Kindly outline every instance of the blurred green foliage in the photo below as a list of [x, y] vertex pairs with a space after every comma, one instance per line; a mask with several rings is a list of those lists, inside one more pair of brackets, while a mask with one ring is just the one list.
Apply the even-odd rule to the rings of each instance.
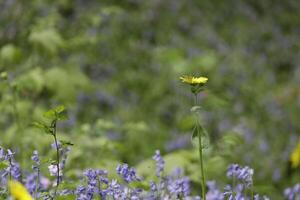
[[190, 138], [194, 122], [189, 109], [192, 104], [192, 99], [187, 88], [180, 83], [178, 77], [184, 74], [204, 75], [209, 77], [208, 90], [200, 96], [202, 111], [202, 121], [211, 137], [211, 146], [206, 153], [208, 178], [221, 180], [228, 163], [235, 162], [255, 168], [255, 178], [256, 190], [280, 196], [281, 189], [300, 179], [299, 172], [294, 172], [290, 177], [286, 173], [289, 154], [299, 139], [300, 127], [300, 86], [299, 49], [300, 4], [297, 0], [283, 1], [273, 0], [259, 1], [253, 0], [245, 2], [236, 0], [220, 1], [179, 1], [163, 0], [145, 1], [129, 0], [121, 1], [109, 0], [97, 1], [47, 0], [19, 1], [1, 0], [0, 5], [0, 72], [7, 72], [7, 79], [3, 75], [0, 84], [0, 131], [1, 135], [0, 144], [21, 152], [22, 165], [30, 167], [29, 156], [34, 149], [38, 149], [46, 158], [49, 154], [51, 140], [29, 125], [33, 122], [40, 119], [43, 112], [59, 104], [64, 104], [68, 109], [70, 120], [59, 124], [59, 137], [71, 141], [75, 144], [68, 163], [70, 176], [80, 169], [91, 167], [104, 167], [113, 169], [118, 161], [139, 165], [141, 174], [147, 174], [147, 160], [153, 153], [155, 149], [161, 149], [166, 154], [167, 164], [182, 166], [196, 183], [199, 175], [198, 165]]

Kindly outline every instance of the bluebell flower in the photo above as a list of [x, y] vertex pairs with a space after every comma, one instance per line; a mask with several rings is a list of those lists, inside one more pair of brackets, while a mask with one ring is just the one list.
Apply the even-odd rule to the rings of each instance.
[[118, 174], [128, 183], [135, 181], [141, 181], [141, 178], [136, 175], [136, 172], [134, 168], [132, 167], [130, 167], [126, 164], [122, 164], [124, 165], [119, 164], [116, 169], [117, 173]]
[[156, 149], [155, 154], [152, 158], [156, 161], [156, 175], [157, 177], [161, 177], [162, 173], [164, 170], [164, 166], [165, 162], [161, 156], [160, 152], [161, 151], [157, 150]]
[[181, 197], [186, 197], [188, 196], [190, 192], [190, 188], [189, 179], [186, 177], [178, 179], [177, 179], [170, 183], [169, 184], [168, 188], [171, 194], [174, 194], [176, 198]]
[[208, 181], [207, 184], [208, 190], [206, 195], [206, 199], [209, 200], [223, 200], [224, 198], [224, 196], [222, 192], [217, 188], [216, 183], [215, 181]]
[[243, 183], [245, 183], [247, 187], [251, 186], [253, 184], [253, 180], [252, 178], [254, 173], [253, 169], [252, 169], [249, 167], [248, 166], [242, 167], [237, 164], [231, 164], [228, 168], [227, 173], [227, 177], [231, 178], [235, 178], [239, 180], [243, 181]]
[[0, 147], [0, 159], [5, 159], [5, 150], [4, 149]]
[[94, 193], [95, 193], [99, 192], [97, 190], [97, 179], [98, 175], [96, 170], [90, 169], [89, 169], [85, 171], [84, 174], [88, 179], [87, 183], [88, 183], [87, 187], [86, 188], [86, 196], [88, 200], [91, 200], [93, 197]]
[[31, 195], [33, 195], [37, 188], [37, 183], [36, 185], [37, 181], [36, 182], [37, 178], [37, 174], [35, 173], [31, 173], [33, 174], [29, 174], [26, 178], [25, 183], [26, 190], [27, 189]]
[[32, 164], [32, 169], [38, 173], [39, 173], [40, 161], [38, 153], [39, 152], [35, 150], [34, 152], [33, 150], [33, 156], [32, 154], [31, 158], [34, 162], [33, 166]]
[[8, 168], [10, 168], [10, 172], [13, 179], [14, 178], [16, 180], [21, 181], [21, 175], [22, 177], [21, 169], [18, 163], [11, 163], [10, 167]]
[[84, 186], [80, 185], [78, 186], [77, 187], [74, 193], [75, 193], [76, 197], [77, 200], [85, 200], [87, 199], [86, 194], [86, 188]]
[[[300, 198], [299, 194], [300, 196], [300, 183], [297, 184], [292, 187], [288, 188], [287, 187], [284, 191], [284, 196], [285, 196], [287, 200], [298, 200]], [[298, 199], [295, 198], [298, 197]]]
[[[59, 149], [61, 149], [62, 145], [60, 141], [57, 141], [58, 150]], [[55, 142], [51, 144], [51, 147], [56, 150], [56, 143]]]

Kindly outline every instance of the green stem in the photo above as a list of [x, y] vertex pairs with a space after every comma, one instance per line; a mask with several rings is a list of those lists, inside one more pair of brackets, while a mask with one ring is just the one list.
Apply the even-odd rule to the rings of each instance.
[[254, 194], [253, 187], [254, 183], [252, 181], [251, 188], [251, 200], [254, 200]]
[[202, 180], [201, 178], [202, 192], [202, 199], [205, 200], [206, 200], [206, 186], [205, 182], [206, 183], [204, 174], [203, 159], [203, 155], [202, 140], [201, 136], [198, 125], [197, 126], [198, 128], [197, 128], [199, 143], [199, 152], [200, 164], [201, 172], [201, 176]]
[[232, 193], [233, 199], [236, 195], [236, 193], [235, 189], [236, 185], [236, 178], [234, 174], [232, 177]]
[[[202, 128], [199, 123], [198, 115], [197, 117], [197, 123], [196, 125], [198, 138], [199, 144], [199, 155], [200, 161], [201, 177], [202, 194], [202, 199], [205, 200], [206, 200], [206, 182], [204, 172], [203, 155], [202, 137], [201, 131], [199, 129]], [[199, 104], [198, 103], [197, 94], [195, 94], [195, 105]]]
[[56, 186], [54, 194], [54, 198], [56, 195], [57, 191], [60, 181], [60, 177], [59, 179], [60, 173], [60, 168], [59, 170], [60, 160], [59, 150], [58, 143], [56, 133], [56, 120], [55, 121], [54, 120], [52, 125], [53, 131], [53, 135], [55, 143], [56, 153], [56, 159], [57, 175]]

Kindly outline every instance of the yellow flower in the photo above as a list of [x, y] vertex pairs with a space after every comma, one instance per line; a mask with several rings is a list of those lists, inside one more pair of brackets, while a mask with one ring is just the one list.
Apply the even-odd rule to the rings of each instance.
[[10, 192], [12, 196], [15, 200], [33, 200], [33, 199], [24, 186], [20, 183], [16, 181], [9, 181], [8, 185], [9, 187]]
[[203, 85], [209, 80], [207, 79], [209, 78], [205, 77], [200, 76], [202, 77], [187, 76], [183, 76], [179, 78], [183, 81], [182, 82], [192, 85], [196, 85], [199, 84]]
[[294, 168], [298, 168], [296, 167], [300, 166], [300, 140], [290, 156], [290, 161], [293, 169]]

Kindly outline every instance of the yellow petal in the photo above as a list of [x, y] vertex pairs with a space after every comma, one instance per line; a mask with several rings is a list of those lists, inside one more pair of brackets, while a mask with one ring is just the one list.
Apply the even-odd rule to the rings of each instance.
[[17, 181], [9, 181], [8, 185], [9, 187], [10, 192], [12, 196], [15, 200], [33, 200], [33, 199], [26, 189], [22, 184]]
[[290, 161], [291, 161], [292, 168], [298, 168], [296, 167], [300, 166], [300, 140], [297, 145], [293, 151], [290, 157]]
[[200, 84], [204, 84], [209, 80], [207, 79], [209, 78], [205, 77], [200, 76], [202, 77], [187, 76], [183, 76], [179, 78], [183, 81], [182, 82], [193, 85]]

